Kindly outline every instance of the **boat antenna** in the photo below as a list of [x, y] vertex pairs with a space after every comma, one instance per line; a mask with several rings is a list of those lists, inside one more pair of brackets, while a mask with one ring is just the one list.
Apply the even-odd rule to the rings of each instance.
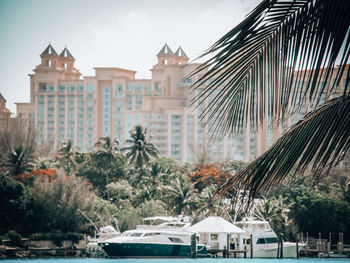
[[78, 212], [82, 215], [93, 225], [97, 232], [99, 232], [98, 228], [97, 227], [91, 219], [84, 213], [79, 209], [77, 209], [77, 213]]
[[114, 218], [112, 221], [115, 225], [116, 226], [116, 230], [119, 232], [121, 232], [118, 225], [119, 223], [118, 219]]
[[102, 223], [103, 226], [106, 226], [106, 224], [99, 214], [97, 214], [94, 210], [94, 213], [99, 219]]

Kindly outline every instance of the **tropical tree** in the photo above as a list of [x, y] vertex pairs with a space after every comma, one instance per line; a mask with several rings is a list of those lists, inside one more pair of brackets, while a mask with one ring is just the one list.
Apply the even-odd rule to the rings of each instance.
[[17, 118], [12, 120], [4, 127], [0, 128], [0, 171], [12, 174], [13, 172], [17, 175], [20, 170], [26, 171], [32, 169], [33, 163], [37, 156], [37, 134], [32, 125], [29, 125], [28, 121]]
[[164, 186], [164, 199], [167, 203], [169, 208], [173, 210], [177, 215], [184, 214], [192, 214], [198, 207], [198, 195], [197, 191], [189, 181], [186, 175], [179, 173], [174, 176], [173, 180], [171, 180], [169, 185]]
[[95, 147], [99, 149], [93, 154], [92, 158], [96, 163], [104, 165], [108, 165], [114, 162], [119, 157], [118, 153], [118, 149], [119, 143], [117, 140], [111, 140], [111, 138], [107, 136], [99, 138], [98, 142], [95, 143]]
[[[219, 189], [219, 193], [225, 193], [234, 186], [250, 191], [248, 196], [253, 197], [258, 193], [267, 191], [284, 179], [292, 169], [297, 172], [303, 172], [311, 164], [314, 171], [328, 170], [344, 158], [350, 148], [350, 69], [349, 65], [350, 49], [350, 18], [349, 14], [350, 4], [349, 0], [297, 0], [293, 1], [275, 0], [264, 0], [240, 23], [215, 43], [203, 56], [214, 55], [196, 69], [193, 74], [201, 72], [202, 75], [192, 88], [196, 89], [208, 83], [193, 101], [200, 103], [211, 94], [217, 95], [202, 116], [207, 122], [218, 124], [211, 129], [219, 134], [241, 132], [247, 124], [258, 128], [267, 119], [271, 119], [274, 125], [284, 121], [289, 114], [299, 110], [301, 106], [306, 105], [312, 110], [301, 120], [293, 126], [268, 150], [233, 176]], [[339, 97], [333, 98], [329, 95], [339, 88], [341, 84], [344, 88]], [[325, 102], [321, 103], [325, 97]]]
[[112, 165], [115, 165], [118, 161], [122, 161], [122, 156], [119, 152], [119, 142], [116, 140], [111, 140], [111, 138], [107, 136], [105, 137], [101, 137], [95, 145], [98, 149], [97, 151], [93, 153], [92, 157], [92, 161], [99, 167], [101, 167], [105, 174], [105, 185], [108, 185], [110, 181], [109, 178], [111, 174], [115, 174], [113, 171], [115, 167]]
[[59, 163], [59, 168], [63, 168], [67, 175], [70, 175], [72, 171], [76, 168], [76, 164], [75, 159], [76, 153], [74, 150], [74, 148], [71, 140], [67, 140], [69, 141], [63, 143], [61, 147], [58, 151], [58, 154], [56, 158]]
[[130, 162], [135, 164], [136, 168], [141, 168], [150, 161], [152, 157], [157, 158], [158, 156], [158, 151], [153, 144], [148, 142], [146, 138], [147, 129], [143, 129], [142, 125], [136, 125], [133, 130], [130, 131], [130, 136], [131, 138], [126, 140], [126, 143], [130, 146], [123, 148], [123, 151], [126, 151], [126, 157]]
[[17, 147], [12, 151], [8, 153], [7, 160], [5, 163], [5, 165], [8, 169], [9, 174], [15, 176], [16, 176], [25, 172], [27, 172], [31, 171], [34, 167], [34, 158], [33, 153], [31, 153], [28, 149], [27, 147], [26, 149], [21, 145]]
[[56, 179], [50, 182], [49, 178], [36, 178], [32, 189], [32, 193], [35, 204], [39, 207], [41, 212], [37, 219], [40, 220], [41, 226], [40, 232], [53, 232], [57, 231], [64, 232], [83, 232], [88, 230], [90, 226], [84, 215], [89, 215], [89, 218], [93, 212], [93, 211], [97, 198], [88, 183], [84, 178], [72, 176], [67, 177], [64, 172], [60, 170]]

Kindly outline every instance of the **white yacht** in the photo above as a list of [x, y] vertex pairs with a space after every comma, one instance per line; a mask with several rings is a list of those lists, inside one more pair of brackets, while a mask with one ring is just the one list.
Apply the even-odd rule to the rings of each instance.
[[138, 225], [135, 229], [171, 229], [186, 230], [191, 224], [189, 218], [185, 216], [170, 217], [168, 216], [156, 216], [152, 217], [142, 218], [142, 225]]
[[97, 244], [100, 242], [103, 242], [104, 240], [116, 237], [120, 235], [121, 235], [121, 233], [118, 228], [117, 231], [113, 226], [109, 225], [106, 226], [102, 227], [101, 227], [99, 231], [95, 237], [94, 238], [88, 237], [87, 250], [90, 252], [96, 252], [101, 251], [101, 247]]
[[[127, 231], [119, 236], [98, 243], [110, 258], [133, 257], [189, 257], [191, 254], [191, 237], [194, 233], [182, 230], [170, 229], [136, 229]], [[205, 245], [197, 245], [197, 255], [207, 255], [207, 250]]]
[[[272, 229], [267, 221], [257, 219], [252, 217], [248, 217], [239, 222], [236, 222], [235, 224], [245, 230], [244, 243], [245, 250], [247, 250], [249, 255], [251, 246], [249, 242], [253, 242], [253, 257], [270, 258], [276, 258], [280, 250], [279, 245], [278, 237]], [[292, 242], [283, 242], [283, 257], [288, 258], [297, 258], [297, 247], [296, 243]], [[298, 253], [306, 245], [302, 243], [298, 243]], [[250, 240], [251, 234], [252, 236], [252, 240]]]

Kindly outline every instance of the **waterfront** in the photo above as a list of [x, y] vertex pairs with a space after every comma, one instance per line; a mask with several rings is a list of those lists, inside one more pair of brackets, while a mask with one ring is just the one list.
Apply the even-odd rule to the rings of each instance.
[[[83, 258], [85, 259], [65, 258], [49, 258], [47, 259], [9, 259], [3, 260], [3, 262], [10, 263], [47, 263], [51, 262], [58, 263], [108, 263], [112, 262], [125, 263], [139, 263], [137, 262], [150, 263], [154, 262], [157, 263], [180, 263], [184, 262], [189, 263], [219, 263], [223, 262], [230, 263], [228, 262], [241, 263], [268, 263], [281, 262], [281, 259], [241, 259], [233, 258], [225, 259], [221, 258], [191, 259], [185, 259], [181, 258], [177, 259], [91, 259]], [[345, 262], [349, 262], [349, 258], [339, 259], [317, 258], [304, 258], [300, 259], [282, 259], [283, 263], [294, 263], [298, 262], [303, 263], [324, 263]]]

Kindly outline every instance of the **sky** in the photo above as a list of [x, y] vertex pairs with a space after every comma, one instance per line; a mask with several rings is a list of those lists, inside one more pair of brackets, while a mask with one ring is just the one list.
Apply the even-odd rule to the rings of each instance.
[[85, 76], [94, 76], [93, 67], [119, 67], [137, 71], [136, 78], [151, 78], [150, 70], [157, 61], [156, 55], [166, 42], [174, 53], [180, 45], [192, 62], [217, 40], [245, 18], [261, 0], [85, 0], [0, 0], [0, 91], [7, 101], [7, 107], [15, 114], [15, 102], [29, 102], [30, 90], [28, 74], [32, 73], [36, 65], [40, 64], [40, 55], [50, 43], [59, 54], [66, 46], [76, 59], [75, 66]]

